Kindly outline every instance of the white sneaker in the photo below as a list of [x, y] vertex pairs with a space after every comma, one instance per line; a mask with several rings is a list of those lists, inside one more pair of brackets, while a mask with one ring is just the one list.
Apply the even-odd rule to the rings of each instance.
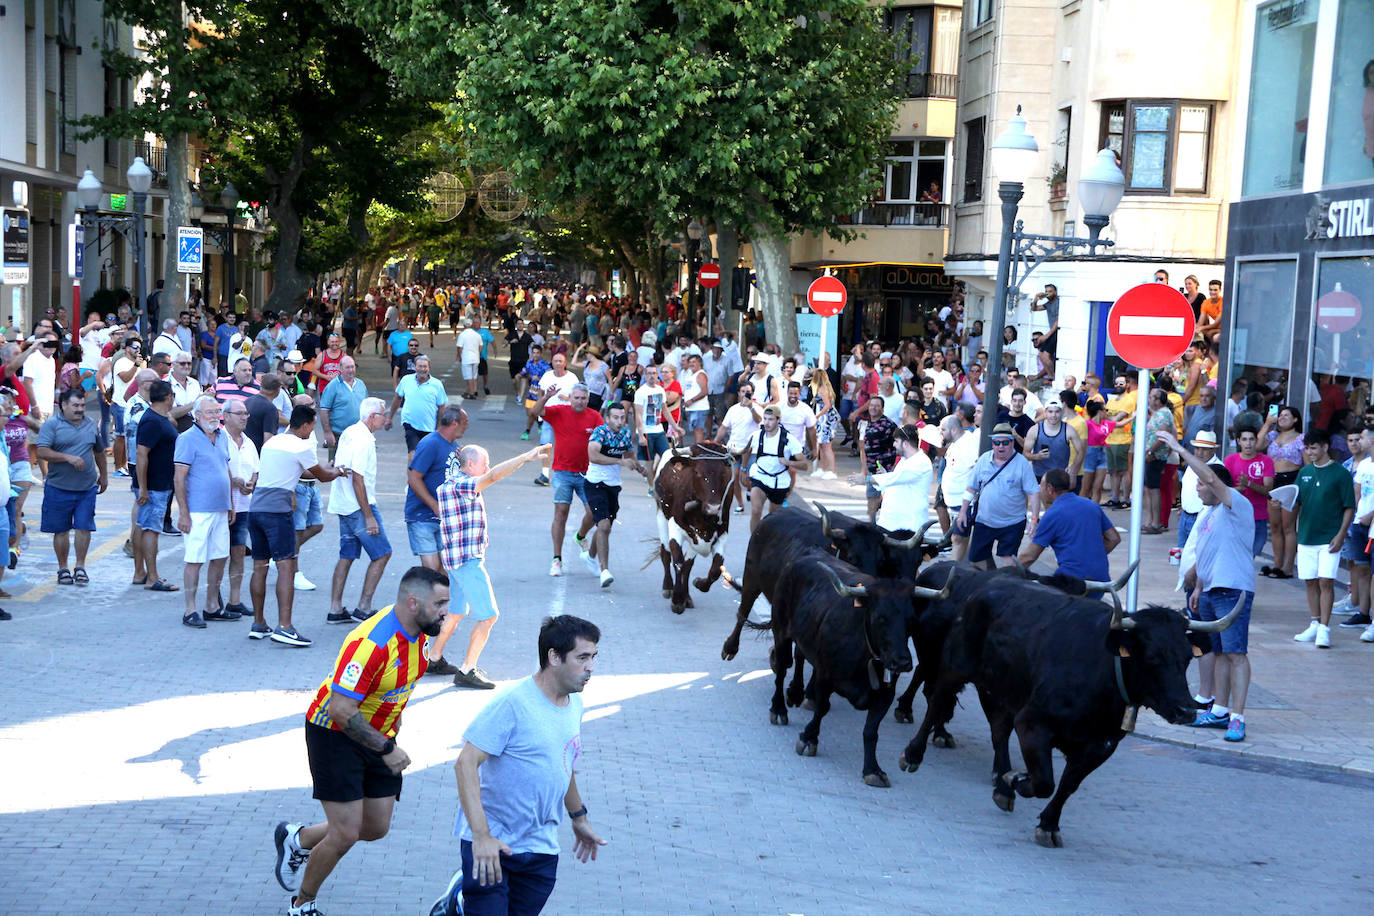
[[554, 577], [561, 577], [563, 573], [562, 564], [560, 559], [555, 558], [551, 563], [549, 570], [549, 576]]
[[305, 591], [316, 590], [316, 585], [308, 580], [301, 571], [297, 571], [294, 576], [294, 586], [296, 590]]
[[824, 470], [820, 468], [816, 468], [810, 472], [809, 476], [813, 478], [822, 478], [824, 474]]
[[281, 822], [276, 827], [274, 833], [274, 843], [276, 854], [276, 877], [280, 885], [289, 892], [295, 892], [299, 887], [303, 867], [310, 854], [308, 850], [302, 850], [298, 843], [298, 835], [303, 825]]
[[600, 571], [600, 586], [603, 588], [609, 587], [614, 581], [614, 577], [608, 569]]
[[827, 480], [834, 480], [838, 478], [835, 472], [827, 470], [822, 473], [821, 478]]
[[1374, 623], [1365, 628], [1360, 638], [1361, 641], [1367, 643], [1374, 643]]
[[1315, 640], [1316, 647], [1329, 649], [1331, 646], [1330, 631], [1330, 627], [1325, 625], [1318, 625]]
[[1293, 637], [1295, 641], [1302, 642], [1311, 642], [1315, 640], [1317, 636], [1319, 625], [1318, 620], [1311, 620], [1306, 629]]
[[581, 560], [591, 573], [598, 574], [600, 571], [599, 563], [587, 550], [583, 549], [579, 554]]
[[1345, 599], [1333, 606], [1333, 614], [1353, 612], [1356, 608], [1349, 595]]

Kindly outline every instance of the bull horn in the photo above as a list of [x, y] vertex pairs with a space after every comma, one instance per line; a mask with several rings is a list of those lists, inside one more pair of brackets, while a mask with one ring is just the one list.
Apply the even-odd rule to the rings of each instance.
[[866, 587], [862, 585], [850, 586], [843, 584], [834, 570], [827, 564], [820, 562], [820, 567], [830, 579], [837, 593], [845, 597], [862, 597], [867, 596], [868, 592]]
[[1189, 628], [1193, 633], [1219, 633], [1230, 627], [1238, 617], [1245, 601], [1244, 594], [1237, 599], [1231, 611], [1222, 618], [1214, 621], [1190, 621]]
[[926, 533], [930, 528], [938, 523], [938, 519], [933, 519], [924, 524], [915, 535], [906, 539], [900, 539], [885, 535], [883, 543], [887, 546], [899, 549], [915, 549], [923, 544]]
[[822, 520], [822, 532], [824, 537], [834, 539], [840, 539], [846, 537], [845, 532], [832, 530], [829, 520], [829, 510], [820, 503], [814, 503]]
[[1134, 619], [1124, 616], [1124, 609], [1116, 590], [1110, 590], [1109, 593], [1111, 595], [1114, 607], [1113, 609], [1110, 628], [1114, 630], [1130, 630], [1136, 628], [1137, 623]]
[[1139, 566], [1138, 558], [1114, 581], [1108, 581], [1090, 580], [1086, 581], [1085, 594], [1098, 594], [1117, 590], [1124, 587]]
[[913, 590], [914, 596], [932, 601], [943, 600], [950, 596], [955, 576], [955, 570], [952, 566], [943, 589], [938, 590], [917, 584]]

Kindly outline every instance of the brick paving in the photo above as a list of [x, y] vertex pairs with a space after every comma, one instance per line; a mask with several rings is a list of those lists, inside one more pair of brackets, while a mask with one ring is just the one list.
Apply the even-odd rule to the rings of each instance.
[[[530, 485], [531, 469], [487, 491], [493, 538], [490, 563], [502, 614], [482, 662], [495, 679], [510, 682], [535, 668], [534, 636], [541, 616], [566, 610], [590, 617], [604, 629], [597, 674], [589, 687], [579, 780], [594, 823], [611, 843], [589, 866], [565, 856], [548, 913], [887, 913], [916, 911], [1157, 912], [1162, 908], [1341, 912], [1367, 909], [1374, 882], [1361, 862], [1374, 802], [1372, 705], [1362, 689], [1373, 649], [1340, 629], [1329, 653], [1290, 641], [1306, 615], [1299, 586], [1262, 580], [1250, 637], [1255, 671], [1247, 742], [1237, 746], [1142, 715], [1139, 731], [1069, 802], [1063, 821], [1066, 849], [1045, 851], [1030, 841], [1040, 800], [1021, 800], [1012, 815], [990, 803], [986, 724], [967, 700], [950, 726], [959, 747], [932, 751], [919, 774], [900, 773], [894, 759], [914, 728], [885, 721], [878, 751], [894, 787], [869, 789], [859, 779], [861, 715], [839, 701], [824, 723], [817, 758], [799, 758], [792, 748], [806, 714], [795, 710], [789, 727], [768, 726], [767, 643], [746, 638], [735, 662], [718, 658], [736, 601], [719, 586], [679, 618], [659, 595], [657, 564], [641, 571], [654, 532], [644, 487], [630, 484], [612, 544], [616, 586], [603, 591], [574, 558], [564, 579], [547, 578], [549, 493]], [[280, 819], [316, 819], [299, 727], [308, 698], [327, 670], [348, 628], [323, 626], [326, 590], [297, 595], [296, 620], [317, 646], [298, 651], [245, 638], [246, 624], [213, 624], [204, 632], [180, 627], [180, 598], [125, 587], [130, 565], [120, 552], [130, 498], [125, 485], [103, 498], [90, 589], [55, 588], [41, 537], [5, 581], [16, 620], [0, 626], [0, 662], [9, 673], [0, 689], [0, 822], [7, 852], [0, 913], [284, 913], [285, 896], [272, 879], [271, 827]], [[454, 760], [464, 725], [488, 697], [429, 677], [410, 703], [400, 741], [414, 759], [389, 837], [356, 847], [326, 885], [319, 903], [328, 914], [423, 914], [456, 865]], [[398, 430], [381, 436], [381, 509], [397, 548], [378, 595], [389, 596], [411, 560], [400, 525], [404, 451]], [[472, 406], [468, 440], [489, 446], [496, 461], [518, 451], [522, 414], [502, 398]], [[1147, 538], [1144, 598], [1176, 602], [1163, 539]], [[336, 553], [336, 525], [327, 520], [325, 532], [306, 546], [304, 569], [324, 587]], [[855, 500], [859, 491], [803, 481], [803, 493]], [[180, 539], [164, 539], [161, 564], [172, 573], [180, 567]], [[380, 388], [380, 360], [364, 356], [362, 375]], [[747, 539], [732, 538], [727, 563], [738, 570]], [[441, 340], [438, 374], [447, 372], [450, 341]], [[1200, 874], [1199, 862], [1225, 865]]]

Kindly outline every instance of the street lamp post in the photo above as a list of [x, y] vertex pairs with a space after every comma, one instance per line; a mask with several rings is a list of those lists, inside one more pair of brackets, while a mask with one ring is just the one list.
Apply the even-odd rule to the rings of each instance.
[[235, 243], [235, 223], [237, 208], [240, 198], [238, 191], [231, 182], [222, 191], [220, 197], [221, 204], [225, 208], [227, 216], [227, 246], [228, 266], [227, 275], [228, 309], [233, 312], [235, 308], [234, 300], [236, 285]]
[[998, 192], [1002, 203], [1002, 230], [995, 289], [980, 445], [981, 452], [989, 449], [992, 429], [996, 425], [999, 410], [1002, 370], [1003, 335], [1006, 322], [1008, 298], [1014, 293], [1019, 297], [1020, 286], [1034, 269], [1049, 258], [1080, 248], [1088, 248], [1088, 254], [1115, 244], [1112, 240], [1099, 238], [1124, 192], [1125, 180], [1110, 149], [1101, 150], [1091, 166], [1082, 172], [1077, 187], [1077, 197], [1085, 213], [1084, 220], [1090, 230], [1089, 237], [1036, 235], [1024, 232], [1023, 223], [1016, 218], [1026, 179], [1039, 151], [1035, 139], [1026, 132], [1026, 124], [1018, 106], [1017, 113], [990, 146], [993, 167], [1000, 179]]
[[[103, 187], [90, 168], [86, 170], [77, 184], [78, 200], [85, 218], [97, 232], [108, 228], [117, 231], [130, 244], [134, 265], [133, 295], [135, 311], [141, 307], [144, 275], [144, 214], [147, 196], [152, 183], [152, 173], [142, 157], [136, 157], [125, 174], [134, 199], [134, 211], [132, 215], [100, 214], [99, 208]], [[97, 236], [97, 258], [103, 249]]]

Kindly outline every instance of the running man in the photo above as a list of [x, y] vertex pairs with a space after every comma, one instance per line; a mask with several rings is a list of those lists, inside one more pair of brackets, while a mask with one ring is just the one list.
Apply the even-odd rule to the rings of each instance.
[[765, 502], [770, 503], [769, 514], [784, 505], [791, 488], [791, 472], [806, 469], [807, 461], [803, 455], [804, 443], [792, 438], [780, 424], [781, 410], [777, 404], [764, 407], [760, 429], [751, 437], [748, 448], [752, 462], [749, 469], [751, 514], [750, 529], [752, 533], [761, 519]]
[[454, 831], [460, 841], [461, 867], [441, 901], [432, 910], [452, 916], [460, 911], [455, 904], [461, 890], [462, 912], [473, 914], [538, 914], [555, 886], [559, 851], [558, 829], [566, 813], [575, 836], [574, 855], [581, 862], [593, 861], [604, 841], [592, 827], [575, 779], [575, 767], [581, 748], [582, 691], [592, 675], [601, 631], [593, 623], [567, 614], [544, 619], [538, 636], [539, 671], [498, 694], [474, 718], [464, 733], [464, 746], [455, 764], [461, 810]]
[[647, 471], [634, 456], [633, 438], [626, 424], [626, 410], [623, 402], [611, 401], [605, 407], [604, 415], [605, 423], [592, 431], [588, 443], [588, 465], [585, 484], [587, 512], [594, 527], [590, 546], [581, 551], [582, 560], [594, 574], [599, 574], [601, 588], [613, 584], [614, 577], [608, 568], [610, 528], [618, 515], [622, 466], [631, 468], [648, 478]]
[[344, 642], [331, 675], [321, 683], [306, 713], [305, 738], [315, 797], [324, 809], [326, 822], [306, 827], [284, 821], [275, 826], [276, 876], [282, 887], [293, 894], [287, 916], [323, 916], [314, 902], [324, 880], [358, 840], [370, 842], [386, 835], [402, 786], [402, 772], [412, 761], [396, 742], [400, 719], [413, 688], [426, 669], [425, 642], [439, 632], [449, 604], [449, 579], [441, 572], [414, 566], [400, 580], [396, 602], [353, 629]]

